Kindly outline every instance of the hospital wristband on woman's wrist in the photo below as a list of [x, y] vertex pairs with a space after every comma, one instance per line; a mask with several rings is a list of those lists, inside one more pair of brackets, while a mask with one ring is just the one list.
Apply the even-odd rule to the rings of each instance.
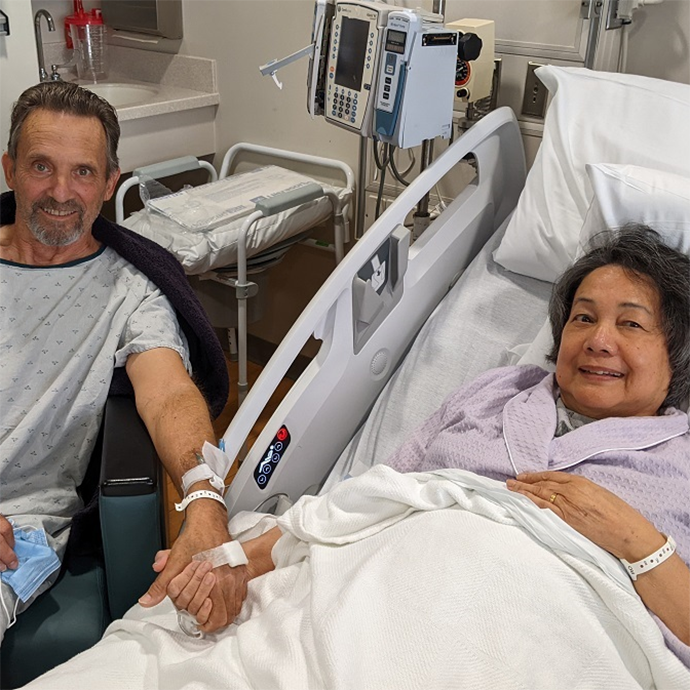
[[222, 504], [227, 511], [227, 506], [222, 496], [214, 491], [208, 490], [205, 489], [193, 492], [187, 496], [179, 503], [175, 503], [175, 510], [182, 513], [192, 501], [204, 498], [212, 499]]
[[626, 571], [633, 581], [636, 581], [638, 576], [651, 570], [667, 560], [676, 551], [676, 544], [673, 538], [669, 536], [666, 542], [662, 547], [643, 559], [633, 563], [630, 563], [624, 559], [620, 559], [624, 566]]

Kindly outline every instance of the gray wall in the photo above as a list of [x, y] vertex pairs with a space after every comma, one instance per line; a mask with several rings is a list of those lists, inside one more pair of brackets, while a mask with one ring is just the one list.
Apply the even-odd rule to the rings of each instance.
[[635, 13], [635, 20], [630, 31], [630, 43], [627, 73], [637, 74], [690, 84], [690, 0], [665, 0], [662, 4], [644, 7]]

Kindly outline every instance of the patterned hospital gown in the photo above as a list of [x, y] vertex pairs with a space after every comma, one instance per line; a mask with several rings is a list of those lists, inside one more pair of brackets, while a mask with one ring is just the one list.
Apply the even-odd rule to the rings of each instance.
[[61, 555], [67, 542], [70, 520], [81, 504], [76, 493], [94, 447], [114, 367], [123, 367], [129, 355], [162, 346], [178, 351], [189, 370], [187, 346], [169, 302], [152, 282], [113, 250], [104, 246], [96, 254], [76, 262], [52, 267], [31, 267], [0, 260], [0, 514], [14, 518], [17, 525], [44, 526], [52, 545]]

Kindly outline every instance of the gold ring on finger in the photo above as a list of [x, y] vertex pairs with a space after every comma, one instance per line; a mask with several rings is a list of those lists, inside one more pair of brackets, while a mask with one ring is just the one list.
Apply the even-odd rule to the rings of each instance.
[[556, 493], [554, 493], [548, 498], [549, 502], [553, 504], [558, 496], [560, 494]]

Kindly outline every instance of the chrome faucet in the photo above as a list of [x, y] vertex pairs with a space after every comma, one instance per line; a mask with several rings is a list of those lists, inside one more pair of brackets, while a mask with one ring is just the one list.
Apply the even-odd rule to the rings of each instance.
[[55, 32], [55, 26], [54, 21], [50, 13], [44, 9], [40, 9], [35, 13], [34, 24], [34, 28], [38, 59], [39, 75], [40, 81], [44, 82], [50, 79], [45, 67], [43, 48], [41, 26], [41, 17], [45, 18], [50, 32]]

